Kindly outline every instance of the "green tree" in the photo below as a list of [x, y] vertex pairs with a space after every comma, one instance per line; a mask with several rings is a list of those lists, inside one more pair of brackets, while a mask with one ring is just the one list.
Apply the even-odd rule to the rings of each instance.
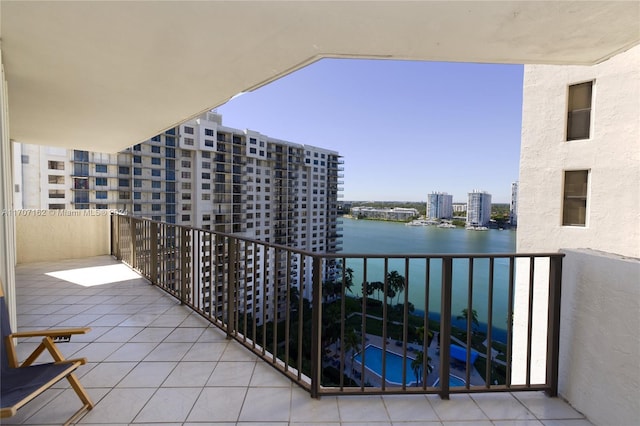
[[[479, 327], [478, 315], [476, 310], [472, 308], [471, 313], [471, 315], [472, 333], [476, 334], [475, 333]], [[461, 315], [457, 316], [458, 321], [459, 320], [464, 319], [468, 324], [469, 318], [468, 308], [464, 308], [461, 313]]]
[[351, 376], [353, 379], [354, 373], [354, 359], [357, 354], [360, 350], [361, 339], [357, 332], [353, 329], [347, 332], [346, 332], [343, 344], [343, 348], [345, 352], [345, 354], [349, 354], [350, 363], [351, 367]]
[[420, 385], [425, 366], [426, 368], [427, 375], [433, 371], [433, 367], [431, 364], [431, 359], [428, 355], [425, 365], [424, 355], [423, 351], [419, 351], [415, 359], [413, 359], [410, 366], [413, 371], [416, 378], [416, 386]]
[[405, 278], [396, 271], [394, 270], [387, 273], [387, 280], [389, 288], [391, 289], [398, 298], [397, 303], [399, 303], [399, 299], [400, 295], [404, 290], [406, 285]]
[[351, 288], [353, 285], [353, 276], [354, 272], [352, 268], [347, 267], [344, 272], [345, 281], [344, 279], [344, 281], [345, 289], [351, 293], [352, 293], [352, 289]]

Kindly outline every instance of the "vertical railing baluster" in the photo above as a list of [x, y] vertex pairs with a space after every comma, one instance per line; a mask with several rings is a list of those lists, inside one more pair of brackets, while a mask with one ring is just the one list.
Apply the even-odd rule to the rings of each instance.
[[187, 236], [188, 232], [186, 227], [179, 227], [180, 239], [179, 243], [180, 247], [179, 254], [180, 252], [180, 298], [181, 304], [185, 304], [187, 301], [187, 259]]
[[[365, 256], [363, 259], [363, 282], [362, 315], [361, 322], [362, 320], [361, 331], [361, 374], [360, 378], [361, 384], [361, 391], [364, 391], [365, 380], [366, 353], [365, 349], [366, 343], [366, 333], [367, 311], [367, 290], [368, 284], [367, 280], [368, 278], [367, 274], [368, 260]], [[354, 370], [353, 366], [354, 358], [352, 355], [351, 361], [352, 370]], [[355, 351], [355, 347], [351, 350]], [[385, 281], [386, 283], [386, 276]]]
[[430, 281], [430, 258], [425, 258], [425, 303], [423, 323], [423, 329], [424, 329], [422, 345], [423, 358], [422, 385], [423, 390], [426, 390], [427, 386], [428, 366], [429, 366], [428, 361], [429, 335], [430, 331], [429, 322], [429, 303]]
[[304, 271], [303, 266], [304, 264], [303, 255], [297, 256], [298, 262], [298, 267], [296, 268], [298, 272], [298, 292], [299, 296], [298, 305], [298, 346], [297, 350], [298, 356], [297, 368], [298, 372], [297, 376], [298, 380], [301, 380], [302, 376], [303, 344], [303, 340], [304, 310], [303, 280], [304, 278]]
[[547, 388], [546, 392], [548, 396], [553, 397], [558, 395], [559, 344], [560, 340], [561, 291], [562, 283], [562, 256], [558, 255], [549, 257], [550, 266], [549, 273], [548, 323], [546, 373], [546, 384]]
[[450, 350], [451, 338], [451, 312], [452, 290], [452, 258], [443, 256], [442, 261], [441, 307], [440, 332], [440, 390], [439, 394], [442, 399], [449, 399]]
[[312, 261], [312, 278], [313, 284], [312, 293], [312, 330], [311, 353], [311, 397], [318, 398], [320, 394], [322, 359], [321, 348], [322, 306], [322, 285], [321, 262], [321, 258], [317, 256], [313, 256]]
[[227, 334], [226, 332], [227, 339], [231, 339], [233, 337], [235, 330], [234, 323], [235, 325], [235, 317], [234, 300], [237, 281], [236, 278], [236, 246], [237, 242], [234, 237], [228, 237], [227, 242], [228, 243], [227, 252], [229, 260], [227, 282], [227, 315], [226, 319], [227, 323]]
[[507, 313], [507, 337], [506, 370], [505, 384], [509, 389], [511, 386], [512, 368], [513, 364], [512, 361], [513, 329], [513, 318], [514, 296], [515, 257], [511, 256], [509, 259], [509, 267]]
[[[383, 344], [382, 353], [382, 368], [381, 372], [382, 374], [381, 387], [384, 392], [386, 385], [386, 344], [388, 335], [387, 331], [388, 327], [388, 307], [386, 301], [386, 296], [389, 292], [388, 273], [388, 262], [389, 260], [386, 256], [384, 259], [384, 265], [383, 274], [384, 280], [382, 308], [383, 310], [383, 318], [382, 327], [383, 333], [382, 340]], [[363, 364], [364, 366], [364, 359]], [[364, 355], [364, 349], [363, 352]]]
[[408, 344], [408, 330], [409, 320], [408, 313], [409, 315], [408, 305], [409, 283], [409, 260], [408, 256], [405, 260], [405, 266], [404, 275], [405, 279], [404, 298], [403, 323], [403, 356], [402, 369], [403, 367], [402, 376], [402, 389], [405, 390], [406, 389], [407, 381], [406, 366], [408, 358], [407, 354]]
[[[340, 313], [340, 344], [342, 348], [344, 348], [345, 336], [346, 310], [345, 296], [346, 274], [346, 258], [342, 258], [342, 293]], [[343, 349], [341, 349], [340, 363], [339, 370], [339, 384], [340, 390], [344, 390], [344, 356]], [[337, 263], [337, 259], [333, 259], [336, 263]]]
[[275, 248], [274, 251], [275, 264], [273, 270], [273, 301], [272, 299], [273, 312], [272, 321], [273, 325], [272, 354], [272, 362], [275, 363], [277, 359], [278, 347], [278, 334], [277, 332], [279, 300], [279, 292], [281, 284], [279, 274], [282, 255], [281, 249]]
[[470, 387], [470, 374], [472, 366], [471, 361], [472, 342], [474, 310], [473, 309], [473, 296], [474, 274], [474, 258], [469, 258], [468, 292], [467, 299], [466, 337], [465, 376], [465, 386], [468, 390]]
[[291, 287], [290, 289], [291, 281], [290, 283], [291, 271], [291, 252], [287, 251], [285, 254], [286, 273], [285, 280], [285, 287], [286, 291], [285, 298], [285, 307], [283, 311], [285, 318], [285, 323], [284, 338], [285, 342], [284, 355], [284, 365], [285, 371], [289, 371], [289, 355], [290, 347], [289, 349], [290, 333], [290, 310], [291, 304], [290, 299]]
[[487, 361], [485, 367], [485, 384], [486, 388], [489, 388], [491, 384], [491, 374], [493, 361], [492, 356], [492, 325], [494, 281], [494, 264], [495, 258], [491, 257], [489, 260], [489, 277], [488, 300], [487, 334], [487, 346], [486, 357]]
[[532, 345], [533, 323], [534, 286], [535, 272], [535, 259], [532, 255], [529, 259], [529, 275], [528, 312], [527, 335], [527, 347], [526, 352], [527, 356], [526, 369], [526, 386], [530, 388], [531, 382], [532, 356]]
[[157, 285], [158, 277], [158, 222], [151, 222], [150, 227], [150, 280], [152, 284]]

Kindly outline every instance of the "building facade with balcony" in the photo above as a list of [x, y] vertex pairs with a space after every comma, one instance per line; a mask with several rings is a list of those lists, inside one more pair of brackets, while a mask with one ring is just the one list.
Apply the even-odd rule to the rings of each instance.
[[435, 192], [427, 195], [426, 212], [426, 217], [430, 219], [450, 219], [453, 215], [453, 196], [444, 192]]
[[[20, 144], [16, 144], [15, 181], [20, 183], [20, 191], [15, 194], [16, 203], [27, 209], [111, 209], [158, 221], [222, 232], [309, 251], [333, 253], [341, 248], [341, 237], [337, 203], [341, 192], [343, 161], [337, 152], [322, 148], [279, 140], [251, 130], [241, 130], [223, 126], [221, 115], [209, 112], [115, 154], [111, 154]], [[300, 272], [286, 272], [284, 262], [275, 261], [266, 266], [266, 271], [277, 275], [296, 274], [289, 279], [301, 283], [300, 294], [311, 299], [311, 288], [303, 284], [310, 281], [311, 264]], [[272, 292], [270, 282], [266, 293], [254, 292], [251, 284], [241, 281], [241, 287], [252, 301], [247, 308], [252, 309], [253, 303], [263, 306], [263, 297], [269, 298]], [[249, 251], [239, 260], [252, 263], [255, 255], [257, 268], [263, 271], [265, 257]], [[339, 278], [339, 271], [327, 265], [324, 272], [326, 279]], [[212, 264], [201, 264], [199, 274], [206, 274]], [[263, 308], [271, 312], [268, 301]], [[274, 314], [265, 313], [265, 321]]]

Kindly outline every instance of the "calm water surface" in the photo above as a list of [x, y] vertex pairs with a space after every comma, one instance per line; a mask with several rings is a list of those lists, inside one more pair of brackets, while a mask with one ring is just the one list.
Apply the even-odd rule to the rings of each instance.
[[[343, 218], [343, 254], [426, 254], [479, 253], [514, 253], [516, 248], [516, 232], [509, 230], [470, 231], [463, 228], [443, 229], [431, 226], [408, 226], [404, 224], [378, 221], [358, 220]], [[409, 300], [419, 313], [428, 310], [430, 317], [438, 319], [440, 308], [441, 261], [436, 260], [431, 261], [429, 279], [427, 279], [425, 261], [416, 259], [409, 262], [408, 285]], [[508, 277], [508, 261], [504, 259], [497, 259], [494, 266], [494, 281], [493, 306], [491, 315], [496, 339], [504, 336], [507, 317]], [[489, 260], [475, 260], [473, 267], [473, 280], [472, 307], [478, 314], [482, 329], [486, 329], [486, 323], [489, 317], [488, 300]], [[468, 299], [469, 262], [465, 259], [455, 259], [453, 265], [453, 295], [452, 310], [454, 322], [463, 309], [467, 307]], [[365, 280], [369, 282], [384, 280], [384, 265], [382, 260], [372, 259], [367, 261], [366, 278], [364, 274], [364, 262], [360, 260], [347, 260], [347, 266], [354, 270], [354, 281], [353, 292], [357, 295], [361, 295], [361, 283]], [[406, 275], [404, 260], [391, 259], [387, 270], [397, 270], [402, 276]], [[425, 301], [427, 295], [429, 299], [427, 310]], [[400, 296], [401, 303], [404, 297], [403, 292]]]

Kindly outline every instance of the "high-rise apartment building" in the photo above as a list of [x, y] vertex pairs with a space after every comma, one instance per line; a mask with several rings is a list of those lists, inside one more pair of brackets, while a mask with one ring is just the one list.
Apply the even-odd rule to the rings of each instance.
[[491, 217], [491, 194], [484, 191], [479, 191], [475, 190], [468, 194], [468, 202], [466, 226], [469, 227], [481, 227], [489, 224]]
[[512, 183], [511, 190], [510, 216], [510, 224], [513, 226], [517, 226], [518, 202], [518, 189], [519, 183], [517, 181]]
[[[209, 112], [116, 154], [109, 154], [17, 144], [15, 157], [16, 183], [21, 182], [16, 196], [22, 208], [43, 209], [114, 209], [155, 220], [237, 235], [262, 241], [314, 252], [336, 252], [340, 249], [341, 239], [338, 217], [338, 200], [342, 182], [342, 160], [337, 152], [317, 147], [293, 143], [272, 138], [257, 132], [224, 127], [220, 114]], [[327, 265], [324, 277], [329, 279], [339, 271]], [[300, 288], [300, 295], [311, 299], [311, 288]], [[257, 305], [265, 295], [252, 294], [248, 285], [250, 295]], [[256, 254], [258, 267], [263, 268], [259, 254], [248, 253], [247, 262]], [[310, 265], [302, 273], [311, 273]]]
[[448, 194], [445, 192], [435, 192], [427, 195], [426, 214], [427, 218], [432, 219], [450, 219], [453, 215], [453, 196]]

